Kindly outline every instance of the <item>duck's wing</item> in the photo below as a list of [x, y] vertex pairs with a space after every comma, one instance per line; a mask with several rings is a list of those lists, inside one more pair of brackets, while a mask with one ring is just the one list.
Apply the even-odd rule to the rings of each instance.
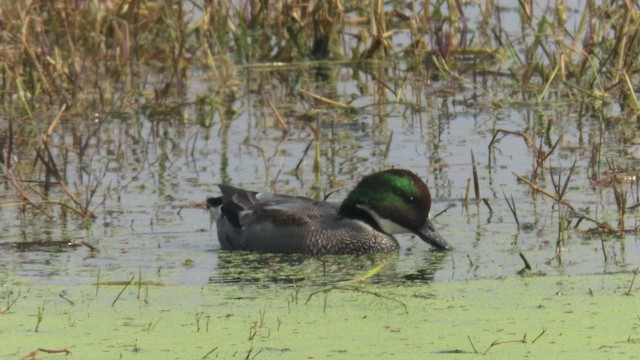
[[223, 196], [207, 199], [207, 207], [212, 208], [220, 208], [221, 214], [235, 227], [240, 228], [249, 224], [255, 225], [259, 223], [269, 222], [277, 226], [299, 226], [319, 217], [337, 214], [338, 206], [334, 204], [302, 197], [276, 194], [264, 192], [257, 192], [240, 189], [232, 186], [220, 184], [220, 188]]

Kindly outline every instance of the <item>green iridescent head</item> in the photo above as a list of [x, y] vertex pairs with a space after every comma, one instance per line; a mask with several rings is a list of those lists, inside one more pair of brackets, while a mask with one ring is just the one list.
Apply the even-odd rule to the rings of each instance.
[[423, 240], [440, 249], [449, 249], [450, 247], [444, 239], [437, 233], [428, 217], [431, 204], [431, 197], [427, 186], [417, 175], [410, 171], [401, 169], [391, 169], [372, 174], [364, 177], [343, 203], [340, 210], [341, 214], [345, 216], [359, 218], [390, 234], [413, 232]]

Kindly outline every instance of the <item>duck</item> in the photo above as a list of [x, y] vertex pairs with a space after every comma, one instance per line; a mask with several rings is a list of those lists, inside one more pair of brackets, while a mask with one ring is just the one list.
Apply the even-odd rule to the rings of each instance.
[[413, 233], [436, 250], [451, 250], [452, 246], [437, 232], [430, 218], [431, 197], [428, 187], [422, 179], [410, 170], [394, 168], [373, 173], [362, 178], [341, 204], [298, 196], [246, 190], [223, 184], [218, 184], [222, 195], [206, 199], [207, 208], [212, 212], [212, 222], [217, 216], [217, 228], [218, 240], [222, 250], [241, 250], [265, 253], [302, 254], [315, 256], [349, 254], [360, 254], [397, 251], [400, 245], [393, 234]]

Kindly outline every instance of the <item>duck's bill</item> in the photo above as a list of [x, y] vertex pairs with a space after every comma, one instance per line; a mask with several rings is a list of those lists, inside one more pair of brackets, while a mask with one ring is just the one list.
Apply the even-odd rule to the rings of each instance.
[[432, 222], [427, 218], [425, 223], [423, 227], [416, 233], [421, 239], [429, 244], [439, 250], [449, 250], [453, 249], [441, 235], [436, 231], [434, 226]]

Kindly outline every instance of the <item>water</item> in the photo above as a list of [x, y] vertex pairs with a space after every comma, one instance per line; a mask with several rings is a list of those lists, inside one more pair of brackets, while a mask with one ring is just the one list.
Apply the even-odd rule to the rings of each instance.
[[[620, 143], [621, 124], [607, 124], [603, 133], [599, 119], [583, 119], [579, 129], [576, 108], [564, 102], [537, 108], [515, 105], [499, 108], [465, 105], [476, 95], [472, 88], [443, 99], [433, 96], [441, 84], [424, 84], [420, 78], [407, 87], [402, 101], [367, 76], [348, 67], [336, 66], [322, 72], [335, 82], [317, 82], [316, 68], [297, 67], [286, 72], [248, 69], [239, 74], [240, 86], [231, 101], [211, 107], [184, 105], [166, 114], [154, 108], [143, 114], [128, 111], [99, 113], [99, 122], [83, 118], [62, 123], [51, 141], [68, 150], [81, 137], [89, 140], [85, 156], [67, 152], [66, 167], [71, 186], [81, 190], [100, 184], [91, 204], [98, 217], [94, 222], [82, 221], [51, 206], [56, 219], [49, 221], [37, 212], [6, 204], [0, 209], [2, 262], [0, 270], [28, 281], [52, 283], [88, 283], [99, 277], [113, 280], [133, 277], [174, 283], [203, 284], [208, 282], [281, 280], [296, 281], [338, 281], [375, 265], [376, 261], [365, 261], [347, 271], [339, 265], [346, 260], [290, 259], [276, 257], [249, 265], [252, 255], [221, 253], [208, 212], [201, 207], [205, 198], [218, 193], [215, 183], [226, 182], [243, 187], [319, 198], [332, 191], [331, 199], [339, 202], [363, 175], [388, 167], [410, 168], [428, 182], [433, 196], [432, 214], [446, 211], [435, 219], [436, 227], [456, 249], [436, 261], [430, 247], [413, 236], [399, 236], [402, 247], [380, 278], [389, 281], [412, 279], [419, 281], [485, 278], [513, 276], [524, 266], [519, 254], [523, 252], [536, 274], [587, 274], [626, 271], [639, 260], [637, 234], [620, 237], [589, 235], [594, 224], [584, 220], [577, 229], [566, 229], [561, 262], [556, 255], [559, 216], [556, 201], [540, 195], [531, 196], [531, 189], [512, 174], [530, 177], [535, 165], [535, 153], [520, 136], [499, 134], [500, 140], [490, 152], [488, 147], [497, 128], [526, 133], [538, 143], [549, 118], [552, 122], [550, 141], [561, 139], [555, 152], [546, 160], [540, 185], [553, 194], [549, 168], [564, 181], [574, 160], [576, 164], [565, 199], [587, 216], [616, 225], [618, 220], [612, 186], [591, 181], [589, 165], [592, 144], [602, 142], [602, 159], [614, 159], [618, 167], [637, 165], [637, 146]], [[301, 87], [344, 101], [354, 98], [355, 114], [303, 97], [293, 97], [287, 78], [298, 78]], [[463, 205], [468, 183], [472, 177], [471, 151], [476, 158], [481, 197], [489, 201], [492, 211], [483, 203], [476, 207], [471, 185], [469, 206]], [[221, 100], [211, 89], [217, 86], [202, 79], [190, 87], [190, 96]], [[315, 141], [310, 126], [320, 131], [319, 170], [314, 171]], [[523, 230], [519, 230], [503, 196], [513, 197]], [[624, 182], [629, 204], [637, 202], [636, 182]], [[70, 247], [49, 242], [86, 241], [100, 251], [95, 253], [85, 246]], [[273, 102], [288, 126], [285, 134], [266, 101]], [[630, 210], [626, 218], [626, 228], [635, 228], [637, 215]], [[5, 184], [4, 204], [18, 200]], [[605, 163], [596, 174], [606, 180]], [[62, 192], [53, 190], [54, 198], [66, 199]], [[315, 270], [329, 263], [329, 272]], [[228, 263], [237, 265], [230, 276]], [[265, 272], [269, 265], [278, 269]], [[16, 154], [29, 160], [29, 154]]]
[[[17, 205], [22, 200], [5, 177], [0, 186], [0, 274], [26, 282], [71, 284], [137, 278], [180, 284], [280, 281], [336, 282], [359, 275], [385, 259], [390, 264], [377, 276], [380, 282], [458, 280], [515, 276], [524, 265], [520, 253], [528, 260], [535, 275], [616, 273], [636, 268], [640, 255], [637, 231], [618, 236], [590, 231], [597, 226], [586, 219], [575, 229], [580, 214], [616, 227], [619, 221], [610, 167], [622, 178], [618, 185], [627, 198], [626, 229], [635, 230], [639, 216], [631, 206], [640, 202], [636, 171], [640, 153], [634, 120], [607, 120], [622, 111], [614, 105], [586, 105], [553, 92], [539, 103], [506, 77], [467, 71], [464, 80], [436, 71], [431, 63], [375, 62], [361, 64], [308, 62], [289, 64], [217, 64], [215, 77], [209, 70], [191, 69], [183, 97], [164, 103], [141, 91], [139, 96], [66, 114], [49, 139], [50, 150], [71, 191], [98, 216], [92, 221], [83, 220], [56, 204], [40, 204], [54, 218], [50, 220], [32, 207]], [[203, 206], [206, 197], [218, 194], [215, 183], [229, 183], [241, 187], [321, 198], [330, 192], [332, 201], [341, 201], [362, 176], [389, 167], [409, 168], [427, 181], [433, 196], [432, 213], [437, 229], [456, 248], [442, 256], [414, 236], [400, 236], [400, 253], [373, 259], [347, 257], [322, 259], [221, 252], [217, 243], [215, 227]], [[37, 139], [46, 132], [57, 110], [30, 123], [13, 122], [16, 134], [14, 174], [20, 179], [45, 180], [43, 167], [31, 177], [35, 151], [45, 152]], [[575, 167], [563, 199], [575, 207], [577, 215], [518, 181], [515, 174], [528, 178], [539, 168], [537, 185], [555, 194], [551, 173], [563, 185], [575, 160]], [[24, 191], [38, 202], [37, 190], [77, 208], [60, 186], [46, 189], [41, 182], [21, 182]], [[501, 7], [501, 27], [515, 39], [523, 32], [517, 7]], [[471, 35], [484, 40], [477, 7], [464, 6]], [[473, 187], [471, 152], [476, 158], [480, 197], [488, 202], [476, 205]], [[570, 4], [565, 27], [574, 32], [582, 13]], [[401, 51], [411, 40], [406, 32], [393, 33], [394, 51]], [[355, 107], [350, 111], [316, 100], [305, 91]], [[572, 220], [562, 234], [561, 257], [557, 250], [560, 217]], [[163, 84], [162, 76], [147, 75], [147, 93]], [[504, 197], [514, 201], [520, 223], [520, 230]], [[548, 156], [541, 167], [536, 163], [539, 146]], [[98, 252], [84, 246], [66, 246], [67, 242], [89, 242]], [[537, 6], [532, 9], [537, 20], [547, 10]], [[0, 115], [0, 129], [8, 129], [8, 119]], [[345, 50], [355, 40], [345, 36]], [[500, 107], [486, 94], [486, 90], [499, 100]], [[503, 70], [516, 60], [507, 57]], [[497, 142], [489, 148], [495, 133]]]

